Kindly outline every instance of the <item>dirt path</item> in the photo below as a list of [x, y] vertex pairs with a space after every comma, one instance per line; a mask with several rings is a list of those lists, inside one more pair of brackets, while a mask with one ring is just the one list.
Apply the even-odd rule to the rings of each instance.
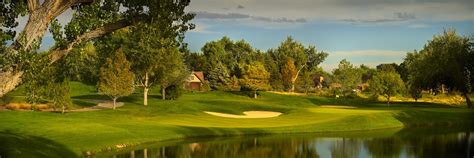
[[[113, 102], [106, 102], [102, 101], [102, 102], [97, 104], [96, 106], [86, 108], [70, 110], [68, 111], [73, 112], [77, 112], [90, 111], [101, 110], [108, 109], [112, 109], [113, 107]], [[123, 106], [125, 104], [122, 102], [116, 102], [116, 108]]]
[[235, 118], [266, 118], [277, 117], [281, 115], [283, 113], [278, 112], [268, 111], [246, 111], [242, 113], [245, 115], [238, 115], [230, 114], [215, 112], [204, 111], [205, 113], [216, 116], [220, 117]]

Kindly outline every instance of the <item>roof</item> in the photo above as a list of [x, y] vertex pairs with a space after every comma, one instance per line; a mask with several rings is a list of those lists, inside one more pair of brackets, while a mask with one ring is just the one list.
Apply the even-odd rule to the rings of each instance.
[[204, 80], [204, 76], [202, 71], [193, 71], [193, 74], [200, 80], [201, 80], [202, 83]]

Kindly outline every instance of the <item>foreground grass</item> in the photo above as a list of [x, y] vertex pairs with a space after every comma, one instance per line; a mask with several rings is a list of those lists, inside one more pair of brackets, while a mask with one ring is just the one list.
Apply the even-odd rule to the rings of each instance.
[[[200, 136], [217, 136], [259, 134], [356, 131], [406, 127], [411, 126], [439, 126], [443, 128], [450, 126], [472, 126], [474, 121], [474, 111], [463, 108], [454, 108], [447, 105], [428, 103], [419, 103], [403, 102], [395, 103], [388, 107], [383, 103], [375, 103], [362, 100], [349, 100], [319, 97], [289, 96], [270, 93], [262, 93], [261, 99], [253, 99], [239, 94], [224, 92], [210, 92], [206, 93], [189, 93], [175, 101], [167, 101], [159, 100], [160, 96], [152, 95], [149, 99], [149, 104], [146, 108], [142, 104], [141, 94], [137, 94], [121, 99], [126, 105], [116, 110], [108, 110], [84, 112], [73, 112], [62, 115], [57, 113], [45, 112], [15, 111], [0, 111], [0, 148], [4, 150], [13, 149], [9, 152], [21, 152], [31, 148], [38, 149], [36, 155], [44, 154], [51, 158], [55, 150], [61, 151], [58, 156], [69, 155], [80, 155], [86, 151], [96, 152], [110, 147], [114, 148], [118, 145], [136, 145], [141, 143]], [[260, 119], [245, 119], [223, 118], [206, 114], [202, 111], [210, 111], [237, 114], [250, 110], [261, 110], [278, 111], [284, 113], [280, 117]], [[74, 83], [72, 96], [77, 106], [92, 104], [94, 99], [108, 99], [102, 96], [96, 95], [93, 88]], [[319, 105], [337, 105], [356, 106], [356, 109], [323, 108]], [[41, 146], [42, 142], [49, 145]]]

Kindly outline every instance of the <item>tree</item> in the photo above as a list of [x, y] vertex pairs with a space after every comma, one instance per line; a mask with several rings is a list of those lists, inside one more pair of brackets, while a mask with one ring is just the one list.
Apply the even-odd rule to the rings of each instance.
[[207, 79], [209, 80], [209, 84], [212, 89], [223, 89], [229, 84], [230, 74], [228, 69], [225, 65], [220, 62], [218, 62], [214, 68], [209, 71], [208, 72]]
[[63, 114], [65, 113], [65, 111], [72, 103], [70, 96], [69, 82], [66, 78], [64, 81], [60, 82], [50, 82], [48, 85], [48, 97], [52, 102], [52, 104], [56, 110], [57, 107], [60, 107]]
[[[231, 77], [235, 76], [237, 77], [241, 77], [241, 73], [239, 67], [240, 64], [248, 64], [254, 61], [264, 62], [265, 55], [257, 50], [251, 47], [251, 45], [244, 40], [233, 41], [227, 37], [224, 37], [219, 40], [208, 42], [202, 47], [201, 51], [203, 52], [202, 56], [204, 63], [202, 69], [206, 77], [210, 81], [212, 89], [217, 89], [236, 90], [234, 85], [235, 83]], [[225, 70], [225, 73], [217, 73], [216, 70]]]
[[287, 89], [292, 92], [295, 90], [295, 83], [299, 76], [302, 71], [310, 71], [315, 68], [329, 55], [324, 52], [317, 52], [316, 48], [313, 46], [304, 47], [300, 42], [294, 41], [292, 37], [288, 37], [285, 41], [282, 42], [278, 48], [272, 51], [276, 60], [279, 61], [280, 68], [287, 63], [288, 58], [292, 58], [294, 61], [294, 67], [296, 68], [296, 72], [291, 78], [290, 83], [290, 87]]
[[160, 61], [156, 61], [154, 62], [160, 63], [157, 67], [157, 68], [155, 72], [157, 76], [157, 78], [156, 82], [161, 86], [162, 94], [162, 99], [165, 100], [166, 98], [166, 89], [170, 86], [181, 86], [184, 80], [189, 76], [190, 72], [186, 70], [186, 66], [184, 63], [182, 59], [182, 55], [178, 50], [177, 48], [163, 48], [160, 50], [161, 54], [161, 59]]
[[369, 87], [375, 96], [382, 95], [387, 99], [387, 104], [390, 105], [390, 98], [394, 96], [403, 92], [404, 90], [404, 86], [405, 86], [399, 74], [394, 71], [378, 71], [372, 78], [369, 82]]
[[420, 97], [421, 99], [422, 97], [422, 89], [418, 87], [416, 86], [418, 85], [413, 84], [409, 82], [408, 82], [407, 86], [409, 95], [415, 100], [416, 103]]
[[[174, 37], [161, 32], [162, 24], [156, 23], [147, 24], [143, 23], [136, 27], [132, 27], [125, 40], [126, 46], [125, 48], [127, 56], [132, 62], [132, 70], [136, 75], [137, 85], [143, 88], [143, 105], [148, 106], [148, 93], [150, 88], [159, 80], [162, 82], [166, 82], [166, 69], [173, 69], [167, 63], [174, 61], [166, 61], [171, 57], [175, 57], [179, 52], [170, 55], [171, 50], [175, 50], [177, 44]], [[176, 65], [176, 62], [171, 63]]]
[[271, 85], [273, 90], [284, 90], [282, 75], [279, 65], [278, 65], [279, 63], [274, 56], [274, 53], [272, 49], [271, 49], [267, 51], [265, 58], [265, 66], [267, 70], [270, 74], [270, 85]]
[[[48, 63], [54, 63], [65, 58], [74, 47], [78, 46], [87, 41], [102, 37], [116, 30], [135, 25], [141, 22], [146, 23], [153, 21], [157, 21], [170, 29], [165, 29], [168, 33], [177, 35], [177, 39], [182, 43], [186, 31], [195, 27], [188, 22], [195, 16], [183, 10], [189, 5], [190, 0], [162, 1], [133, 0], [122, 0], [118, 1], [104, 0], [25, 0], [14, 1], [8, 0], [0, 3], [0, 24], [2, 28], [0, 31], [0, 37], [1, 49], [7, 50], [0, 53], [2, 59], [0, 67], [0, 97], [14, 89], [21, 84], [24, 69], [20, 66], [30, 61], [22, 57], [28, 54], [32, 53], [40, 47], [41, 40], [50, 24], [60, 15], [70, 8], [75, 10], [72, 19], [65, 27], [64, 36], [56, 36], [55, 41], [63, 41], [61, 45], [53, 47], [49, 53], [45, 58], [49, 58]], [[24, 28], [18, 36], [14, 30], [18, 25], [18, 17], [28, 15], [29, 19]], [[7, 41], [13, 41], [10, 46], [5, 47]]]
[[422, 50], [418, 52], [408, 53], [405, 62], [407, 66], [408, 76], [410, 84], [419, 88], [430, 89], [436, 89], [440, 85], [444, 85], [449, 89], [461, 92], [465, 99], [468, 107], [471, 108], [472, 104], [468, 94], [472, 92], [474, 80], [474, 54], [471, 40], [468, 37], [458, 36], [454, 30], [446, 30], [440, 35], [435, 35], [432, 40], [429, 41]]
[[344, 96], [347, 96], [347, 94], [352, 93], [359, 85], [362, 81], [361, 80], [361, 75], [355, 67], [349, 62], [345, 59], [344, 59], [340, 61], [340, 62], [337, 69], [333, 70], [333, 78], [332, 83], [337, 83], [341, 85], [341, 89]]
[[99, 89], [100, 93], [104, 94], [110, 97], [113, 101], [113, 108], [115, 111], [116, 104], [116, 100], [120, 97], [128, 96], [135, 90], [133, 85], [134, 81], [134, 74], [130, 70], [130, 63], [127, 61], [125, 55], [120, 48], [116, 53], [113, 59], [109, 58], [104, 66], [100, 70], [100, 74]]
[[254, 91], [253, 95], [256, 100], [257, 97], [257, 91], [260, 90], [265, 90], [270, 88], [268, 80], [270, 75], [269, 74], [265, 69], [264, 65], [262, 63], [258, 62], [254, 62], [250, 64], [242, 64], [240, 67], [242, 73], [242, 77], [240, 81], [242, 87]]
[[33, 105], [32, 109], [35, 110], [36, 104], [42, 102], [48, 102], [52, 103], [54, 109], [60, 107], [63, 114], [70, 104], [71, 106], [71, 101], [69, 91], [69, 81], [65, 70], [67, 69], [64, 61], [59, 62], [51, 65], [46, 64], [46, 62], [40, 61], [48, 58], [43, 58], [41, 57], [47, 54], [43, 52], [44, 53], [32, 54], [31, 61], [35, 61], [28, 63], [25, 67], [24, 76], [27, 82], [25, 84], [26, 89], [28, 89], [26, 92], [26, 100]]
[[294, 61], [292, 58], [288, 58], [286, 64], [282, 66], [281, 71], [282, 80], [283, 80], [285, 87], [287, 87], [288, 91], [292, 92], [292, 82], [294, 78], [294, 77], [297, 73], [298, 70], [297, 70], [295, 66]]

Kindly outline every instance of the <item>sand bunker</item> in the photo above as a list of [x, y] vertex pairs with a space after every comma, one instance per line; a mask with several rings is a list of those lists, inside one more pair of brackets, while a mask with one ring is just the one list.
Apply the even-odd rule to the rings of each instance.
[[358, 107], [350, 106], [336, 105], [322, 105], [319, 107], [330, 108], [336, 108], [349, 109], [353, 109]]
[[277, 117], [283, 113], [278, 112], [268, 111], [246, 111], [242, 113], [245, 115], [238, 115], [230, 114], [215, 112], [203, 111], [206, 113], [212, 115], [221, 117], [234, 118], [266, 118]]

